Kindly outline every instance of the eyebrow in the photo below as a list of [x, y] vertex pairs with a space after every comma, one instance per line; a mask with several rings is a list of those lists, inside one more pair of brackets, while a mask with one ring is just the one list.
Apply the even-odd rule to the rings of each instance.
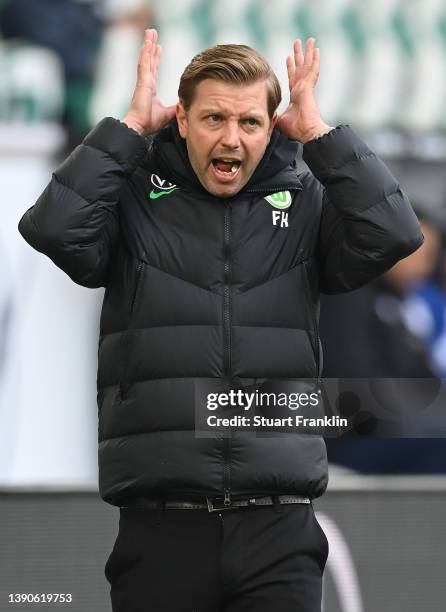
[[[247, 117], [252, 117], [261, 120], [263, 119], [263, 115], [259, 113], [256, 111], [248, 111], [245, 113], [243, 113], [242, 117], [246, 118]], [[226, 114], [220, 109], [204, 109], [200, 112], [203, 114], [214, 114], [222, 115]]]

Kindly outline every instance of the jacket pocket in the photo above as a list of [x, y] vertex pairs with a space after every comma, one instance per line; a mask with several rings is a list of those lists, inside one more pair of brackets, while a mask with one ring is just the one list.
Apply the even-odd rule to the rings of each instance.
[[130, 310], [129, 319], [126, 331], [123, 334], [123, 340], [121, 348], [122, 367], [119, 385], [120, 396], [121, 400], [125, 398], [129, 389], [131, 377], [131, 364], [132, 346], [134, 341], [135, 335], [134, 327], [135, 323], [135, 317], [139, 303], [145, 268], [144, 261], [138, 260], [135, 273], [135, 279], [133, 285], [133, 290], [130, 305]]

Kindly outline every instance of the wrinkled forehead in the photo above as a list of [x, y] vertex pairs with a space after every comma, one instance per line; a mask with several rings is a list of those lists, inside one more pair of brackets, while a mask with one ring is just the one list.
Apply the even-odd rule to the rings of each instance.
[[224, 81], [213, 79], [205, 79], [197, 85], [193, 101], [190, 109], [200, 113], [207, 111], [213, 112], [218, 111], [227, 114], [235, 114], [239, 115], [254, 114], [264, 116], [268, 116], [267, 95], [267, 85], [265, 80], [257, 81], [253, 83], [245, 84], [228, 83]]

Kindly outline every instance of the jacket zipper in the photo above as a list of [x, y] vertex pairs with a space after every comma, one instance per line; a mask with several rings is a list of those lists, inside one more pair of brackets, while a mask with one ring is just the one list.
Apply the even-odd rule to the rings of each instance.
[[[224, 354], [223, 372], [225, 377], [229, 377], [231, 373], [231, 354], [232, 348], [231, 325], [230, 277], [231, 268], [230, 263], [231, 220], [231, 209], [229, 204], [225, 201], [224, 228], [224, 284], [223, 307]], [[223, 477], [224, 499], [224, 506], [231, 506], [231, 488], [230, 484], [231, 480], [230, 464], [231, 446], [231, 437], [223, 437]]]
[[[230, 377], [232, 364], [231, 359], [232, 346], [231, 327], [230, 277], [231, 268], [230, 263], [231, 220], [231, 209], [227, 201], [225, 201], [224, 230], [224, 286], [223, 309], [224, 347], [224, 365], [223, 372], [225, 377]], [[231, 470], [230, 465], [232, 445], [231, 437], [223, 437], [223, 476], [224, 506], [231, 506]], [[270, 186], [266, 189], [264, 188], [247, 190], [247, 193], [270, 193], [273, 191], [288, 189], [298, 190], [299, 188], [294, 185], [289, 187], [285, 186]]]
[[226, 376], [230, 375], [231, 367], [231, 323], [230, 300], [230, 256], [229, 252], [231, 233], [231, 209], [227, 204], [225, 205], [224, 228], [224, 293], [223, 316], [224, 336], [225, 340], [224, 363], [224, 375]]
[[281, 191], [289, 190], [298, 191], [302, 190], [302, 186], [294, 185], [280, 185], [249, 189], [246, 190], [245, 193], [271, 193]]
[[130, 309], [130, 316], [127, 331], [127, 335], [123, 353], [125, 357], [123, 375], [120, 384], [120, 392], [121, 398], [123, 400], [127, 389], [127, 385], [126, 381], [128, 372], [129, 356], [131, 338], [129, 332], [131, 331], [137, 299], [141, 283], [143, 266], [143, 262], [139, 259], [136, 269], [136, 279], [134, 292], [132, 298]]

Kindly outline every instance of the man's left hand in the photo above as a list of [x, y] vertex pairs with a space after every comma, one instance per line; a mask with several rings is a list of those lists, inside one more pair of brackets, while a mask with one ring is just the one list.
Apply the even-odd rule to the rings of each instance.
[[294, 43], [294, 56], [288, 56], [286, 60], [290, 93], [290, 102], [287, 108], [279, 117], [276, 125], [281, 132], [289, 138], [304, 143], [314, 138], [322, 132], [328, 130], [330, 126], [322, 120], [317, 104], [314, 90], [319, 76], [320, 56], [319, 49], [314, 47], [315, 39], [310, 37], [306, 42], [305, 55], [303, 55], [301, 39], [297, 39]]

